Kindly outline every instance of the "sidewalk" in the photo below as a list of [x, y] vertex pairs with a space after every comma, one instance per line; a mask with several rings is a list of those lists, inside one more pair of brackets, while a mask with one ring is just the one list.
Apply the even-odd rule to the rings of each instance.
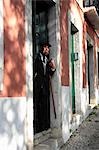
[[99, 106], [95, 108], [94, 109], [93, 111], [89, 116], [80, 126], [74, 133], [66, 143], [60, 150], [99, 150]]

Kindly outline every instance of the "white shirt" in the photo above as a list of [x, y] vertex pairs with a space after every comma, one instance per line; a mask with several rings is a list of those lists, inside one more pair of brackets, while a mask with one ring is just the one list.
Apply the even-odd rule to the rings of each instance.
[[40, 54], [43, 65], [44, 71], [44, 76], [46, 73], [46, 65], [48, 61], [47, 57], [45, 55], [45, 63], [43, 60], [43, 56], [41, 52]]

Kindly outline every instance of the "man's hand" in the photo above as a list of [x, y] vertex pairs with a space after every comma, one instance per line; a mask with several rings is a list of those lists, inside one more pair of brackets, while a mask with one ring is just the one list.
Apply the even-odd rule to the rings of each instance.
[[49, 65], [51, 68], [52, 69], [56, 69], [56, 67], [54, 59], [50, 59], [49, 64]]

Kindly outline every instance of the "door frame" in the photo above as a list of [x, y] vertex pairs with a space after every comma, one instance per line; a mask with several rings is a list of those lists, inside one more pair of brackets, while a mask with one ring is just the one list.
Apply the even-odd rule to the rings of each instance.
[[74, 44], [75, 39], [75, 35], [78, 31], [78, 30], [75, 25], [71, 22], [71, 35], [70, 33], [71, 37], [70, 39], [71, 41], [71, 80], [72, 84], [71, 82], [72, 90], [71, 88], [72, 92], [72, 113], [75, 114], [76, 112], [76, 108], [75, 95], [75, 42]]
[[[36, 38], [35, 38], [36, 37], [36, 31], [34, 27], [34, 30], [33, 30], [33, 37], [35, 37], [33, 38], [33, 42], [35, 42], [33, 43], [33, 62], [34, 62], [34, 59], [35, 59], [35, 53], [36, 53]], [[48, 4], [48, 8], [46, 10], [44, 10], [46, 12], [46, 15], [48, 13], [49, 10], [48, 9], [50, 9], [53, 6], [55, 5], [55, 2], [53, 0], [49, 0], [50, 3], [46, 2], [45, 0], [41, 1], [45, 3]], [[35, 6], [33, 6], [33, 9], [35, 9], [34, 12], [33, 11], [34, 19], [32, 20], [34, 24], [34, 26], [36, 26], [36, 21], [35, 20], [37, 19], [35, 17], [36, 17], [36, 0], [34, 0], [34, 3], [33, 3]], [[47, 40], [48, 40], [49, 35], [47, 30], [48, 30], [48, 26], [46, 31], [47, 31]], [[33, 68], [34, 68], [34, 63], [33, 63]], [[47, 19], [48, 19], [48, 16], [47, 16]], [[50, 111], [50, 108], [49, 108], [49, 111]], [[50, 118], [49, 118], [49, 121], [50, 121]], [[41, 132], [43, 132], [42, 130]], [[49, 107], [50, 107], [50, 104]], [[40, 11], [41, 11], [41, 10]], [[48, 20], [47, 21], [48, 21]], [[48, 24], [47, 24], [48, 25]], [[50, 97], [49, 97], [50, 98]], [[49, 112], [50, 113], [50, 112]], [[39, 132], [40, 133], [40, 132]], [[37, 133], [36, 134], [37, 134]]]
[[[95, 62], [94, 57], [94, 41], [93, 40], [87, 32], [86, 35], [86, 42], [87, 56], [87, 64], [86, 68], [87, 66], [86, 70], [87, 68], [87, 81], [90, 82], [88, 83], [87, 85], [88, 91], [88, 104], [95, 104], [95, 93], [94, 80], [94, 63], [95, 63], [94, 60]], [[92, 52], [93, 65], [93, 69], [92, 68], [91, 70], [93, 70], [93, 80], [93, 81], [90, 81], [92, 82], [88, 81], [89, 80], [90, 80], [90, 76], [92, 75], [88, 75], [89, 73], [88, 72], [88, 54], [90, 53], [90, 49]], [[93, 94], [92, 92], [91, 88], [92, 89], [93, 87]], [[90, 84], [91, 83], [91, 85], [88, 85], [89, 83]], [[90, 69], [89, 70], [90, 71]]]

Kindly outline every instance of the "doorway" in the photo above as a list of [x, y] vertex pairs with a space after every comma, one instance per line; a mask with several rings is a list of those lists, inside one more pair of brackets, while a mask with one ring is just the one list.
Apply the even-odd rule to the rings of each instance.
[[76, 59], [75, 56], [75, 52], [76, 42], [75, 41], [76, 35], [78, 32], [78, 30], [72, 22], [71, 25], [71, 73], [72, 87], [72, 113], [74, 114], [76, 111], [75, 97], [75, 63]]
[[89, 98], [89, 104], [91, 104], [95, 102], [93, 101], [95, 97], [94, 93], [95, 95], [94, 90], [94, 56], [93, 51], [93, 47], [87, 40], [87, 44], [88, 58], [88, 84]]
[[[38, 52], [39, 52], [40, 48], [40, 43], [45, 42], [43, 41], [48, 41], [48, 11], [53, 4], [54, 4], [52, 0], [45, 1], [45, 0], [40, 1], [38, 0], [34, 0], [33, 3], [33, 67], [35, 71], [35, 69], [34, 62]], [[50, 101], [48, 96], [48, 99], [45, 103], [44, 101], [44, 106], [41, 100], [39, 100], [39, 103], [36, 99], [34, 94], [33, 96], [34, 110], [34, 122], [33, 120], [34, 128], [34, 134], [41, 132], [45, 130], [48, 130], [50, 127]], [[33, 91], [36, 90], [36, 88], [35, 90], [33, 86]], [[42, 111], [45, 112], [43, 115]]]

